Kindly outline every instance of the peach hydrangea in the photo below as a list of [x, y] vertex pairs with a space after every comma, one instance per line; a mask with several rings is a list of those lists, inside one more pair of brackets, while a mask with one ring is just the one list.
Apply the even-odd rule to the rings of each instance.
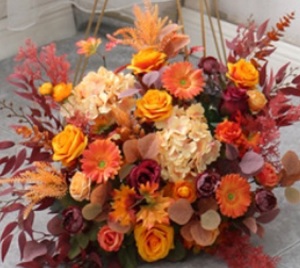
[[159, 126], [164, 128], [157, 133], [161, 141], [158, 157], [158, 161], [162, 168], [162, 176], [164, 180], [168, 180], [174, 182], [185, 179], [189, 174], [193, 177], [202, 172], [206, 169], [206, 166], [216, 160], [219, 155], [220, 147], [220, 142], [213, 138], [209, 130], [204, 114], [204, 110], [201, 103], [191, 105], [186, 110], [175, 105], [172, 116], [164, 123], [164, 127], [161, 123]]
[[97, 72], [89, 72], [73, 90], [71, 95], [63, 106], [61, 112], [63, 116], [68, 117], [74, 116], [75, 112], [79, 111], [90, 120], [96, 119], [99, 115], [108, 114], [111, 110], [112, 106], [117, 105], [121, 105], [127, 102], [128, 98], [118, 99], [119, 94], [133, 87], [135, 82], [134, 77], [130, 74], [126, 74], [120, 73], [116, 74], [112, 71], [107, 70], [105, 67], [100, 67]]

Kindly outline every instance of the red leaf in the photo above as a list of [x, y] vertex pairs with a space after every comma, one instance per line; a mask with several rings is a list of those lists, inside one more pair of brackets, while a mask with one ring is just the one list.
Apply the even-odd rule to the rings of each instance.
[[248, 151], [243, 157], [241, 160], [241, 162], [239, 164], [240, 167], [242, 172], [246, 175], [250, 175], [250, 176], [254, 175], [261, 170], [264, 164], [264, 160], [262, 156], [259, 154], [253, 151]]
[[29, 268], [40, 268], [41, 266], [41, 265], [39, 262], [35, 261], [28, 261], [30, 262], [26, 262], [20, 263], [19, 262], [18, 267]]
[[54, 217], [48, 222], [47, 227], [48, 231], [54, 236], [57, 236], [61, 234], [64, 230], [62, 225], [62, 221], [59, 216], [56, 216]]
[[284, 87], [286, 88], [281, 88], [280, 90], [283, 94], [288, 95], [298, 96], [299, 98], [300, 94], [300, 89], [292, 87]]
[[256, 219], [258, 222], [263, 223], [268, 223], [272, 221], [272, 220], [276, 218], [280, 211], [279, 209], [276, 209], [268, 212], [266, 212], [262, 214], [258, 217]]
[[12, 241], [13, 235], [11, 234], [9, 235], [4, 239], [2, 244], [1, 247], [1, 257], [3, 263], [10, 247]]
[[293, 84], [300, 84], [300, 75], [299, 75], [295, 77], [292, 81]]
[[15, 94], [25, 99], [33, 101], [33, 98], [32, 93], [22, 92], [20, 92], [16, 91]]
[[259, 40], [264, 36], [268, 25], [269, 19], [264, 22], [258, 27], [256, 35], [257, 35], [257, 39]]
[[[33, 235], [33, 231], [32, 227], [34, 219], [34, 213], [33, 214], [32, 210], [26, 219], [25, 221], [24, 219], [23, 225], [24, 231], [28, 233], [30, 236], [31, 238]], [[23, 211], [21, 214], [22, 218], [23, 216]]]
[[1, 174], [0, 175], [1, 176], [2, 176], [10, 172], [12, 169], [15, 163], [16, 158], [17, 157], [13, 156], [9, 158], [4, 167]]
[[26, 150], [24, 147], [18, 154], [16, 158], [15, 166], [14, 167], [12, 171], [13, 172], [17, 170], [19, 169], [17, 168], [20, 168], [24, 162], [26, 158]]
[[12, 147], [16, 144], [14, 142], [10, 141], [1, 141], [0, 144], [0, 150], [7, 149]]
[[45, 244], [39, 243], [35, 241], [29, 241], [25, 244], [24, 251], [24, 259], [30, 261], [34, 260], [35, 258], [46, 254], [47, 252], [47, 248]]
[[7, 236], [11, 234], [18, 225], [18, 223], [16, 222], [12, 222], [8, 224], [4, 229], [1, 236], [0, 241], [1, 241], [7, 237]]
[[279, 69], [275, 77], [275, 80], [277, 84], [281, 82], [282, 82], [282, 81], [286, 74], [286, 70], [290, 63], [288, 62]]
[[267, 61], [263, 66], [260, 71], [259, 80], [259, 85], [262, 87], [265, 83], [266, 75]]
[[24, 253], [24, 249], [26, 242], [27, 242], [25, 233], [24, 232], [20, 232], [19, 236], [18, 237], [18, 242], [20, 254], [21, 259], [23, 259]]
[[12, 187], [10, 187], [0, 192], [0, 197], [6, 195], [11, 194], [14, 190], [16, 188]]
[[7, 213], [12, 212], [18, 210], [20, 210], [24, 208], [24, 205], [23, 205], [19, 203], [14, 203], [12, 204], [2, 208], [1, 211], [2, 212]]

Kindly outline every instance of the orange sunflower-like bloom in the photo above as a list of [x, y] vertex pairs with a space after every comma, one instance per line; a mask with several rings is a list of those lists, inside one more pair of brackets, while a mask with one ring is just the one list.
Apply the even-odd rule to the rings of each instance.
[[121, 185], [120, 189], [119, 190], [115, 189], [113, 192], [113, 197], [112, 210], [109, 214], [109, 218], [113, 221], [118, 223], [123, 226], [128, 226], [132, 225], [135, 221], [136, 215], [135, 217], [134, 205], [136, 201], [136, 197], [137, 197], [135, 190], [126, 185]]
[[90, 57], [91, 56], [97, 52], [97, 49], [101, 43], [101, 39], [99, 38], [90, 37], [86, 40], [81, 40], [76, 43], [76, 45], [78, 48], [77, 52], [78, 54], [82, 54], [86, 56], [86, 57]]
[[174, 96], [180, 99], [191, 99], [203, 91], [203, 88], [205, 84], [203, 76], [202, 70], [198, 69], [194, 69], [192, 64], [188, 62], [180, 62], [172, 64], [169, 68], [164, 71], [162, 78], [163, 86]]
[[121, 157], [120, 152], [116, 144], [110, 140], [103, 140], [99, 139], [91, 143], [87, 149], [82, 153], [83, 157], [82, 161], [82, 171], [89, 177], [94, 181], [98, 183], [102, 183], [115, 176], [120, 168], [121, 164]]
[[238, 174], [229, 174], [221, 178], [221, 182], [216, 192], [216, 198], [220, 208], [221, 213], [226, 216], [233, 218], [239, 217], [245, 214], [251, 202], [251, 198], [250, 185], [245, 178], [242, 177]]

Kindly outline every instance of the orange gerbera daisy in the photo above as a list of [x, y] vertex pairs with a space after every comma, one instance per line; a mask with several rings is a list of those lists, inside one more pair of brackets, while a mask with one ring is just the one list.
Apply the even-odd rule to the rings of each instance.
[[226, 216], [233, 218], [239, 217], [245, 214], [251, 202], [251, 198], [250, 185], [246, 179], [242, 177], [238, 174], [229, 174], [221, 178], [221, 182], [216, 192], [216, 198], [219, 205], [221, 213]]
[[120, 168], [121, 164], [121, 157], [120, 152], [116, 144], [110, 140], [103, 140], [99, 139], [91, 143], [88, 148], [82, 153], [83, 159], [81, 160], [83, 173], [84, 173], [93, 181], [99, 183], [106, 182], [109, 178], [113, 178], [118, 172]]
[[202, 72], [202, 70], [198, 69], [194, 69], [192, 63], [188, 62], [179, 62], [171, 65], [164, 72], [162, 76], [162, 81], [164, 86], [172, 95], [181, 99], [191, 99], [203, 91], [203, 88], [205, 84]]

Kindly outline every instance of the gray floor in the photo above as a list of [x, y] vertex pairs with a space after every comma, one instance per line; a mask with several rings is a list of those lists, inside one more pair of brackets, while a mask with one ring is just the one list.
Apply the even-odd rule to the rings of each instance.
[[[265, 238], [262, 240], [254, 237], [252, 242], [258, 245], [263, 245], [267, 253], [273, 256], [281, 256], [281, 261], [278, 268], [295, 268], [300, 267], [300, 204], [296, 205], [288, 204], [283, 197], [282, 190], [278, 189], [279, 205], [282, 210], [280, 214], [276, 220], [266, 226], [266, 231]], [[224, 263], [210, 256], [202, 255], [197, 257], [191, 258], [183, 263], [158, 263], [154, 265], [143, 265], [144, 268], [151, 267], [170, 267], [174, 268], [181, 267], [189, 268], [196, 267], [219, 268], [226, 267]], [[6, 77], [12, 72], [14, 64], [11, 57], [0, 62], [0, 99], [12, 100], [22, 106], [27, 105], [13, 95], [13, 87], [6, 82]], [[300, 153], [300, 124], [292, 127], [286, 128], [282, 130], [282, 143], [280, 149], [282, 153], [290, 149]], [[57, 42], [58, 53], [67, 53], [72, 66], [75, 66], [76, 58], [74, 43], [84, 36], [80, 31], [77, 35], [71, 38]], [[128, 62], [132, 52], [130, 48], [121, 48], [113, 51], [108, 57], [107, 62], [108, 67], [113, 69], [120, 65]], [[16, 267], [16, 263], [19, 261], [17, 243], [13, 244], [5, 263], [0, 263], [0, 267], [7, 268]], [[1, 113], [0, 141], [12, 134], [8, 131], [8, 126], [11, 122]], [[101, 35], [107, 32], [111, 33], [117, 24], [110, 20], [106, 20], [101, 29]], [[92, 59], [88, 68], [93, 69], [97, 68], [102, 62]], [[41, 217], [36, 220], [38, 226], [45, 226], [45, 215], [41, 213]], [[3, 221], [0, 226], [0, 234], [5, 224]], [[14, 215], [9, 218], [13, 219]], [[298, 188], [300, 188], [299, 182]]]

